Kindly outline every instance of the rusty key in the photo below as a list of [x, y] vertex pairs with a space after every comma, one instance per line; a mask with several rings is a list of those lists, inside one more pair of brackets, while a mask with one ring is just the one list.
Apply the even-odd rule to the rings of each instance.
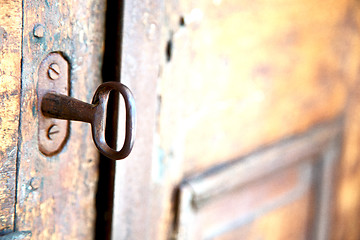
[[[118, 82], [107, 82], [100, 85], [97, 89], [92, 100], [92, 105], [68, 96], [52, 92], [46, 93], [41, 100], [41, 110], [44, 116], [53, 118], [70, 120], [87, 122], [91, 124], [93, 139], [96, 146], [102, 154], [109, 158], [116, 160], [122, 159], [128, 156], [132, 149], [134, 141], [136, 125], [136, 115], [135, 102], [131, 92], [126, 86]], [[107, 110], [107, 106], [109, 95], [112, 90], [118, 91], [123, 97], [125, 102], [126, 114], [125, 140], [121, 150], [117, 151], [107, 145], [105, 138], [105, 133]]]

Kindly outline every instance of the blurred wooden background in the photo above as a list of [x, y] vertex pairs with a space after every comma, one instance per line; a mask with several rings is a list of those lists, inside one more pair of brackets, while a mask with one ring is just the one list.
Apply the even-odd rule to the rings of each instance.
[[[360, 49], [360, 2], [353, 0], [292, 0], [184, 0], [154, 1], [124, 0], [117, 20], [121, 23], [119, 59], [121, 79], [134, 93], [138, 110], [138, 125], [137, 138], [133, 152], [127, 159], [116, 163], [111, 231], [106, 238], [124, 239], [360, 239], [360, 89], [359, 85]], [[47, 158], [39, 152], [37, 138], [37, 72], [40, 62], [51, 51], [62, 51], [71, 63], [71, 95], [88, 103], [99, 81], [106, 48], [105, 33], [114, 29], [105, 29], [109, 2], [97, 0], [76, 2], [71, 0], [51, 1], [0, 1], [0, 231], [2, 236], [14, 232], [31, 239], [94, 239], [96, 211], [95, 201], [98, 176], [98, 155], [92, 143], [89, 126], [84, 123], [72, 123], [68, 143], [59, 155]], [[42, 38], [34, 36], [34, 27], [39, 24], [46, 28]]]

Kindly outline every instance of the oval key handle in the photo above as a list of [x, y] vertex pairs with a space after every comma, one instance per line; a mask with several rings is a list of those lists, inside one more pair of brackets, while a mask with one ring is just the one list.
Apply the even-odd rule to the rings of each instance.
[[[47, 117], [70, 120], [87, 122], [91, 124], [93, 139], [98, 150], [105, 156], [114, 160], [117, 160], [125, 158], [129, 155], [132, 149], [134, 141], [136, 126], [136, 115], [135, 102], [131, 91], [124, 85], [118, 82], [107, 82], [100, 85], [97, 89], [95, 93], [91, 104], [86, 103], [68, 96], [51, 92], [45, 94], [41, 100], [41, 110], [43, 115]], [[126, 114], [126, 130], [124, 143], [121, 150], [117, 151], [107, 145], [105, 138], [105, 133], [107, 110], [108, 101], [110, 92], [114, 90], [118, 91], [122, 96], [125, 102]]]

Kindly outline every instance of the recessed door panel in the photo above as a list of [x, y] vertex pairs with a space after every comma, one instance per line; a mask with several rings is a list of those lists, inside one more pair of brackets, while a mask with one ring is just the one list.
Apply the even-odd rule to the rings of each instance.
[[327, 239], [332, 216], [331, 204], [333, 193], [334, 172], [337, 166], [341, 151], [341, 121], [314, 128], [304, 134], [273, 145], [223, 166], [219, 166], [201, 174], [188, 179], [180, 186], [180, 203], [178, 211], [178, 239], [298, 239]]

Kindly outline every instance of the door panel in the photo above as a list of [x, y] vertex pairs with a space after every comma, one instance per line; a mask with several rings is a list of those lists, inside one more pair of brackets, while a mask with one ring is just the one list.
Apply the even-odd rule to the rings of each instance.
[[20, 104], [20, 92], [21, 62], [21, 43], [22, 31], [21, 27], [22, 19], [22, 0], [15, 1], [0, 1], [1, 8], [0, 21], [0, 234], [9, 232], [13, 230], [14, 222], [15, 199], [16, 185], [16, 163], [17, 151]]
[[[116, 169], [112, 233], [113, 239], [309, 239], [359, 239], [360, 183], [360, 139], [359, 28], [360, 24], [359, 3], [354, 0], [299, 1], [273, 0], [154, 1], [126, 0], [123, 5], [124, 14], [115, 14], [123, 25], [122, 32], [116, 32], [115, 56], [121, 52], [121, 80], [132, 89], [137, 103], [138, 115], [138, 131], [133, 153], [125, 160], [116, 163]], [[85, 0], [35, 1], [1, 1], [0, 30], [0, 115], [0, 235], [13, 231], [34, 239], [92, 239], [95, 231], [95, 199], [98, 176], [98, 153], [92, 142], [89, 124], [72, 122], [66, 144], [59, 154], [44, 156], [38, 149], [38, 72], [40, 63], [51, 52], [60, 52], [70, 64], [70, 96], [90, 103], [95, 87], [100, 83], [104, 43], [106, 1], [100, 0]], [[115, 72], [105, 76], [119, 76], [118, 62], [112, 66]]]
[[[39, 151], [38, 136], [38, 104], [37, 93], [39, 78], [38, 72], [41, 61], [51, 52], [60, 52], [70, 64], [70, 95], [86, 102], [90, 102], [95, 89], [101, 80], [100, 72], [101, 68], [104, 27], [105, 5], [103, 1], [32, 1], [24, 0], [23, 5], [24, 18], [23, 23], [22, 54], [22, 77], [20, 134], [18, 180], [16, 211], [16, 231], [31, 231], [32, 239], [91, 239], [94, 233], [95, 213], [95, 198], [97, 178], [98, 154], [92, 141], [90, 126], [86, 123], [70, 122], [69, 138], [61, 152], [52, 156], [45, 156]], [[43, 34], [35, 34], [37, 26], [43, 29]]]
[[240, 239], [271, 239], [327, 239], [333, 213], [332, 202], [334, 195], [334, 174], [340, 159], [342, 136], [342, 121], [317, 128], [304, 135], [283, 141], [258, 152], [232, 162], [219, 168], [215, 168], [186, 180], [180, 187], [180, 207], [178, 211], [178, 239]]
[[[360, 203], [358, 191], [360, 184], [359, 143], [359, 54], [359, 3], [353, 0], [333, 1], [285, 1], [281, 0], [239, 1], [232, 0], [190, 1], [160, 2], [125, 1], [124, 36], [123, 53], [136, 52], [122, 57], [128, 81], [139, 89], [148, 87], [146, 102], [138, 103], [139, 107], [148, 110], [156, 108], [156, 122], [144, 109], [145, 117], [139, 124], [153, 126], [154, 132], [139, 130], [137, 136], [143, 139], [154, 139], [135, 146], [136, 152], [142, 153], [135, 161], [119, 163], [116, 179], [116, 199], [114, 235], [122, 239], [131, 238], [168, 239], [173, 237], [234, 239], [263, 237], [269, 239], [305, 239], [309, 236], [318, 239], [358, 239], [360, 233], [358, 228]], [[264, 161], [257, 165], [255, 156], [270, 149], [281, 152], [285, 157], [263, 157]], [[325, 128], [327, 147], [316, 145], [309, 136], [317, 136], [319, 128]], [[161, 58], [149, 58], [149, 54], [157, 54], [153, 39], [160, 38]], [[246, 168], [243, 162], [250, 155], [255, 168]], [[265, 207], [279, 199], [291, 199], [272, 208]], [[229, 174], [234, 177], [223, 182], [215, 177]], [[239, 209], [227, 206], [232, 201], [238, 202]], [[239, 174], [231, 175], [234, 166], [239, 166]], [[143, 99], [144, 93], [135, 91], [136, 98]], [[142, 182], [137, 187], [130, 187], [129, 182]], [[275, 171], [274, 166], [282, 166], [283, 161], [290, 163]], [[149, 93], [157, 83], [156, 96]], [[204, 203], [196, 198], [208, 194]], [[298, 213], [298, 221], [294, 221], [292, 212]], [[151, 65], [144, 64], [143, 59], [151, 59]], [[289, 157], [285, 152], [298, 149]], [[301, 145], [284, 147], [289, 142]], [[198, 208], [193, 205], [194, 201], [203, 204]], [[302, 193], [292, 197], [299, 187]], [[268, 209], [257, 216], [258, 209]], [[141, 227], [151, 223], [151, 230]], [[211, 186], [203, 193], [203, 185]], [[257, 197], [264, 201], [255, 205]], [[307, 152], [313, 152], [313, 156], [305, 157]], [[156, 33], [152, 38], [146, 37], [150, 33]], [[143, 71], [150, 77], [144, 79]], [[137, 46], [145, 51], [135, 50]], [[153, 150], [149, 153], [150, 143]]]
[[[116, 161], [115, 189], [112, 231], [112, 239], [158, 239], [158, 233], [164, 231], [163, 226], [153, 220], [158, 219], [162, 208], [160, 196], [156, 194], [157, 188], [153, 183], [156, 177], [152, 172], [154, 143], [154, 132], [156, 124], [158, 75], [161, 70], [159, 62], [161, 58], [160, 36], [162, 24], [163, 1], [124, 0], [123, 35], [121, 50], [121, 82], [130, 87], [136, 101], [137, 115], [137, 131], [135, 143], [132, 152], [125, 161]], [[123, 145], [121, 133], [119, 133], [118, 142], [119, 146]], [[118, 126], [123, 126], [122, 121]]]
[[[257, 181], [234, 190], [230, 193], [226, 193], [216, 199], [208, 202], [195, 210], [195, 217], [184, 216], [187, 222], [184, 229], [179, 232], [178, 239], [277, 239], [309, 239], [308, 228], [313, 222], [310, 213], [312, 194], [309, 180], [311, 172], [309, 166], [299, 166], [301, 167], [286, 170], [271, 176], [264, 177]], [[287, 221], [287, 228], [283, 229], [283, 223]]]
[[[164, 149], [168, 153], [176, 140], [184, 145], [184, 172], [193, 173], [248, 153], [256, 149], [297, 133], [303, 132], [314, 124], [337, 116], [343, 109], [346, 99], [346, 83], [354, 80], [355, 66], [347, 66], [338, 58], [343, 51], [336, 46], [338, 42], [352, 34], [345, 22], [351, 4], [346, 1], [336, 2], [336, 8], [333, 1], [291, 1], [248, 1], [226, 0], [216, 4], [212, 1], [184, 1], [174, 7], [168, 4], [170, 16], [178, 15], [173, 21], [169, 21], [168, 38], [172, 43], [172, 57], [169, 63], [164, 69], [164, 75], [161, 82], [161, 99], [160, 132]], [[347, 59], [357, 59], [355, 55], [345, 50]], [[185, 26], [179, 26], [179, 19], [182, 15], [185, 20]], [[356, 44], [349, 40], [349, 45]]]

